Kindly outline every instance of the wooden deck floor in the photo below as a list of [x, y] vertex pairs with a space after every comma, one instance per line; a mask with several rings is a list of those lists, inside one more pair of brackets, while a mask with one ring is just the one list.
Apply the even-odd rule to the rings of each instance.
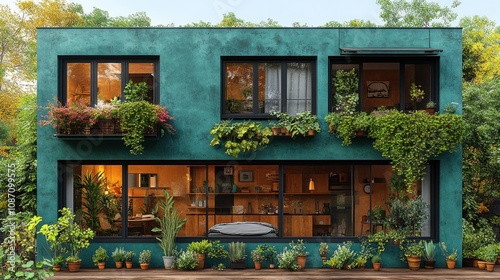
[[292, 272], [279, 269], [268, 269], [256, 270], [249, 268], [240, 270], [228, 269], [221, 271], [206, 269], [199, 271], [183, 271], [159, 269], [151, 269], [147, 270], [135, 269], [124, 269], [106, 268], [105, 270], [89, 269], [82, 269], [78, 272], [74, 273], [70, 273], [66, 271], [57, 272], [55, 276], [49, 279], [114, 279], [144, 279], [148, 280], [165, 279], [257, 279], [284, 279], [288, 280], [293, 279], [396, 279], [471, 279], [500, 279], [500, 266], [497, 266], [495, 272], [488, 272], [475, 268], [441, 269], [421, 269], [417, 271], [412, 271], [408, 269], [402, 269], [384, 268], [380, 271], [373, 271], [372, 269], [354, 270], [312, 269], [306, 269], [302, 271]]

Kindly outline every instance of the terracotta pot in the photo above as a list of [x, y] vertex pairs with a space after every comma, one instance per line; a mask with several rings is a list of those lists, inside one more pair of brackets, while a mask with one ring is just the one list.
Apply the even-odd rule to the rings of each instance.
[[381, 263], [380, 262], [377, 262], [373, 263], [373, 268], [375, 271], [379, 271], [381, 267]]
[[456, 264], [456, 261], [454, 260], [446, 260], [447, 268], [450, 269], [454, 269]]
[[320, 254], [320, 256], [322, 260], [326, 260], [327, 258], [327, 254]]
[[478, 259], [473, 259], [472, 262], [472, 266], [477, 268], [478, 266]]
[[426, 108], [425, 110], [428, 114], [433, 115], [435, 112], [435, 108]]
[[329, 130], [330, 132], [334, 131], [334, 126], [330, 124], [329, 125]]
[[310, 129], [309, 131], [308, 129], [307, 136], [314, 136], [315, 134], [315, 130]]
[[132, 268], [133, 264], [132, 261], [126, 261], [126, 268], [128, 269]]
[[494, 271], [495, 263], [496, 262], [486, 262], [486, 269], [488, 272], [492, 272]]
[[274, 264], [270, 264], [269, 267], [270, 269], [274, 269], [275, 267], [275, 265]]
[[117, 269], [121, 269], [123, 265], [123, 262], [115, 262], [115, 266]]
[[279, 136], [281, 133], [281, 128], [277, 128], [273, 127], [275, 128], [271, 128], [273, 135], [274, 136]]
[[81, 262], [69, 262], [67, 263], [68, 269], [68, 271], [71, 272], [75, 272], [79, 271], [81, 266]]
[[478, 267], [480, 270], [484, 270], [486, 267], [486, 262], [484, 261], [478, 260]]
[[262, 262], [254, 262], [254, 265], [256, 270], [260, 270], [261, 268]]
[[141, 263], [140, 265], [141, 269], [146, 270], [149, 268], [149, 263]]
[[104, 262], [98, 262], [98, 266], [97, 264], [99, 270], [103, 270], [105, 268], [105, 264], [107, 263]]
[[300, 266], [299, 270], [301, 270], [305, 268], [306, 266], [306, 256], [302, 255], [296, 257], [297, 264]]
[[54, 265], [53, 267], [54, 271], [59, 272], [57, 271], [61, 271], [61, 266], [59, 265]]
[[205, 254], [196, 254], [196, 256], [198, 259], [198, 264], [196, 268], [194, 269], [198, 270], [202, 270], [204, 267], [205, 258]]
[[414, 256], [409, 256], [408, 258], [407, 256], [408, 266], [410, 269], [411, 270], [418, 270], [420, 269], [421, 259], [420, 257]]

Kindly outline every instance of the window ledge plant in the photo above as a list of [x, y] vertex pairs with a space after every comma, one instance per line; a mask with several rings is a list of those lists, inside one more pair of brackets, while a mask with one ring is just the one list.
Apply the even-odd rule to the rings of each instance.
[[56, 128], [56, 135], [73, 135], [104, 134], [121, 135], [125, 145], [130, 148], [130, 152], [135, 155], [140, 154], [144, 151], [143, 144], [145, 140], [145, 134], [154, 134], [159, 125], [163, 133], [174, 133], [174, 129], [171, 123], [173, 119], [168, 112], [166, 107], [150, 103], [145, 100], [147, 90], [147, 86], [144, 82], [136, 84], [130, 80], [124, 91], [126, 97], [125, 102], [121, 103], [118, 101], [111, 104], [99, 104], [94, 107], [87, 106], [83, 101], [75, 102], [70, 101], [65, 106], [56, 100], [54, 103], [49, 103], [47, 115], [42, 116], [43, 120], [39, 124], [42, 126], [51, 125]]
[[226, 154], [237, 158], [240, 153], [254, 152], [260, 149], [266, 148], [269, 143], [269, 138], [272, 134], [270, 127], [264, 127], [260, 122], [247, 121], [234, 123], [230, 120], [224, 120], [219, 123], [215, 124], [210, 131], [213, 136], [209, 146], [217, 146], [223, 143], [226, 150]]

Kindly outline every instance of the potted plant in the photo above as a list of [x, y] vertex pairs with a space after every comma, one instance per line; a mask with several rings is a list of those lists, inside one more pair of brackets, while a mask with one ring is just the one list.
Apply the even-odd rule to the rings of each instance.
[[198, 259], [195, 254], [197, 254], [194, 252], [189, 250], [189, 249], [186, 251], [182, 251], [178, 258], [176, 260], [176, 265], [177, 269], [182, 270], [193, 270], [197, 268], [198, 264]]
[[199, 270], [204, 268], [205, 258], [206, 254], [207, 254], [212, 246], [212, 244], [207, 240], [202, 240], [200, 241], [194, 241], [188, 244], [187, 249], [187, 250], [192, 252], [194, 253], [198, 260], [196, 269]]
[[65, 230], [66, 226], [66, 221], [67, 217], [59, 217], [57, 223], [53, 224], [46, 224], [42, 225], [38, 233], [41, 233], [45, 238], [46, 243], [48, 244], [48, 250], [51, 255], [51, 260], [52, 266], [55, 271], [60, 271], [66, 260], [64, 256], [67, 252], [67, 249], [65, 245], [68, 240], [68, 235], [60, 235]]
[[331, 256], [332, 261], [328, 262], [327, 260], [327, 264], [331, 265], [333, 268], [340, 269], [346, 269], [351, 268], [352, 263], [356, 260], [357, 254], [351, 249], [352, 243], [353, 242], [349, 241], [337, 245], [337, 249], [333, 252], [332, 258]]
[[319, 252], [320, 256], [323, 261], [326, 260], [327, 256], [327, 255], [329, 252], [328, 244], [324, 242], [321, 242], [319, 246]]
[[273, 137], [274, 136], [291, 136], [292, 124], [294, 121], [294, 117], [284, 112], [271, 112], [270, 115], [274, 117], [276, 117], [277, 121], [272, 121], [269, 123], [271, 127]]
[[301, 267], [298, 269], [304, 269], [306, 265], [306, 259], [309, 252], [306, 251], [306, 247], [304, 242], [303, 239], [298, 239], [296, 243], [292, 240], [289, 244], [291, 251], [295, 252], [298, 266]]
[[425, 93], [423, 89], [422, 91], [421, 85], [417, 85], [414, 83], [413, 82], [410, 86], [409, 92], [410, 96], [410, 100], [413, 101], [414, 105], [414, 110], [418, 110], [417, 109], [416, 103], [420, 103], [425, 96]]
[[316, 115], [312, 115], [311, 111], [306, 111], [299, 113], [293, 118], [290, 129], [291, 137], [294, 138], [297, 136], [313, 136], [317, 132], [321, 132], [318, 119]]
[[232, 242], [230, 243], [229, 244], [229, 257], [231, 268], [245, 268], [246, 252], [245, 253], [246, 245], [244, 242]]
[[95, 233], [89, 228], [84, 228], [79, 225], [75, 222], [75, 216], [69, 208], [64, 208], [60, 210], [62, 216], [58, 218], [59, 237], [60, 235], [61, 240], [64, 240], [69, 252], [69, 255], [66, 260], [68, 266], [68, 270], [72, 272], [80, 270], [81, 260], [79, 255], [82, 250], [90, 246], [90, 240], [94, 237]]
[[258, 248], [257, 248], [251, 251], [251, 257], [254, 263], [256, 271], [261, 269], [262, 261], [264, 260], [264, 256], [262, 250]]
[[435, 113], [436, 105], [437, 104], [433, 101], [431, 100], [426, 103], [426, 112], [432, 115]]
[[297, 256], [296, 252], [286, 247], [284, 247], [282, 252], [277, 255], [278, 265], [279, 268], [281, 269], [294, 270], [298, 270], [302, 268], [297, 264]]
[[455, 268], [456, 261], [458, 257], [457, 250], [455, 249], [450, 250], [452, 251], [448, 251], [448, 249], [445, 243], [446, 242], [441, 242], [440, 245], [441, 250], [446, 260], [447, 265], [448, 269], [452, 269]]
[[112, 252], [111, 256], [115, 262], [115, 266], [117, 269], [121, 269], [125, 260], [125, 256], [126, 252], [123, 247], [118, 248], [118, 247]]
[[372, 258], [374, 253], [375, 249], [370, 243], [367, 236], [360, 236], [359, 239], [360, 246], [360, 250], [358, 254], [357, 262], [361, 268], [364, 268], [364, 266], [368, 260]]
[[214, 269], [218, 269], [222, 263], [219, 263], [219, 265], [215, 265], [215, 260], [220, 260], [224, 259], [228, 257], [228, 252], [225, 248], [220, 242], [219, 240], [215, 240], [217, 241], [212, 241], [211, 244], [212, 245], [208, 251], [208, 257], [213, 260], [212, 266]]
[[99, 268], [101, 270], [105, 268], [106, 261], [107, 261], [109, 257], [106, 250], [103, 247], [99, 246], [98, 250], [97, 248], [92, 258], [94, 265], [98, 266], [98, 270]]
[[490, 244], [483, 247], [482, 248], [482, 258], [486, 263], [486, 269], [489, 273], [494, 271], [495, 264], [497, 257], [497, 252], [496, 245], [494, 244]]
[[103, 104], [99, 103], [94, 107], [93, 114], [94, 123], [91, 128], [90, 131], [91, 134], [101, 134], [105, 135], [110, 134], [115, 134], [115, 124], [118, 117], [118, 111], [119, 107], [115, 105], [108, 103]]
[[40, 122], [40, 126], [52, 125], [56, 130], [56, 135], [81, 135], [90, 133], [90, 128], [95, 122], [93, 110], [95, 109], [87, 106], [82, 100], [76, 101], [70, 101], [65, 105], [61, 104], [57, 99], [55, 102], [48, 105], [48, 114], [41, 117], [43, 118]]
[[118, 116], [125, 146], [129, 147], [132, 155], [142, 154], [144, 149], [143, 142], [145, 141], [144, 134], [151, 131], [154, 131], [156, 124], [160, 124], [168, 133], [173, 133], [173, 128], [169, 122], [173, 119], [168, 113], [165, 107], [153, 104], [145, 100], [144, 99], [148, 90], [145, 82], [136, 84], [130, 80], [127, 84], [124, 91], [126, 101], [119, 105]]
[[372, 258], [373, 269], [376, 271], [379, 271], [381, 267], [381, 263], [382, 259], [380, 255], [374, 255]]
[[144, 250], [140, 252], [139, 257], [139, 261], [141, 269], [145, 270], [149, 268], [149, 266], [151, 259], [151, 251], [149, 250]]
[[404, 254], [408, 263], [409, 268], [412, 270], [420, 270], [421, 258], [424, 253], [424, 249], [421, 241], [418, 242], [414, 240], [411, 241], [407, 242], [406, 242], [404, 246], [403, 245], [404, 253]]
[[126, 268], [128, 269], [132, 268], [133, 264], [133, 259], [135, 256], [135, 252], [133, 251], [127, 251], [125, 254], [125, 258]]
[[270, 127], [263, 127], [262, 123], [250, 121], [246, 121], [233, 123], [229, 120], [224, 120], [219, 123], [215, 124], [210, 131], [210, 134], [214, 135], [210, 143], [210, 146], [217, 146], [223, 143], [226, 150], [226, 154], [237, 158], [241, 152], [254, 152], [258, 149], [266, 148], [269, 143], [269, 138], [272, 134]]
[[258, 245], [257, 247], [262, 253], [264, 257], [264, 260], [268, 262], [269, 264], [269, 268], [274, 268], [274, 260], [276, 259], [277, 253], [276, 249], [275, 247], [268, 244], [260, 244], [262, 245]]
[[174, 198], [164, 189], [164, 198], [159, 200], [155, 206], [154, 213], [162, 213], [162, 215], [155, 218], [159, 226], [152, 229], [153, 232], [159, 232], [161, 235], [155, 238], [159, 241], [159, 245], [164, 254], [163, 256], [164, 264], [165, 269], [170, 269], [174, 258], [174, 253], [176, 248], [175, 243], [175, 237], [182, 227], [186, 222], [186, 218], [180, 218], [181, 213], [178, 213], [176, 208], [174, 206]]
[[423, 242], [424, 252], [423, 250], [424, 267], [428, 269], [432, 269], [435, 268], [435, 261], [436, 263], [435, 256], [435, 250], [436, 246], [433, 242], [432, 240], [428, 241], [428, 242], [424, 240]]

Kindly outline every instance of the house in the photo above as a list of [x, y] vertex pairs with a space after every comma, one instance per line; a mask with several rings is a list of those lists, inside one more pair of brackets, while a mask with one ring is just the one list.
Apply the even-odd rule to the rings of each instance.
[[[162, 253], [150, 229], [156, 225], [151, 215], [155, 203], [165, 189], [175, 197], [175, 206], [187, 220], [177, 238], [178, 248], [185, 248], [189, 242], [202, 239], [220, 239], [222, 243], [237, 240], [246, 241], [249, 249], [261, 243], [273, 244], [280, 250], [292, 240], [305, 239], [310, 254], [308, 267], [322, 267], [318, 252], [319, 242], [339, 243], [380, 230], [382, 226], [369, 216], [376, 209], [387, 209], [386, 201], [391, 197], [390, 181], [394, 173], [389, 160], [372, 147], [372, 139], [356, 137], [351, 145], [345, 146], [329, 132], [324, 117], [335, 109], [333, 78], [337, 72], [354, 70], [359, 81], [357, 110], [368, 113], [381, 107], [410, 111], [423, 108], [428, 100], [435, 101], [441, 111], [449, 103], [461, 104], [461, 28], [202, 28], [39, 28], [38, 33], [38, 104], [45, 107], [56, 98], [64, 104], [75, 101], [90, 106], [101, 106], [117, 99], [124, 100], [123, 91], [129, 80], [147, 84], [146, 101], [164, 106], [175, 119], [170, 122], [176, 133], [160, 135], [157, 129], [145, 138], [143, 153], [131, 154], [116, 130], [109, 135], [80, 132], [75, 135], [61, 134], [50, 126], [38, 127], [38, 210], [45, 223], [56, 221], [59, 208], [70, 207], [98, 232], [91, 245], [83, 254], [83, 266], [91, 266], [90, 256], [99, 245], [111, 250], [124, 246], [131, 250], [153, 250], [152, 266], [160, 266]], [[435, 156], [426, 163], [424, 178], [412, 186], [428, 205], [426, 222], [418, 233], [423, 239], [442, 241], [461, 252], [461, 151]], [[311, 137], [271, 137], [266, 149], [239, 154], [237, 158], [227, 155], [223, 146], [211, 147], [211, 128], [222, 120], [244, 121], [248, 119], [267, 126], [274, 110], [292, 115], [306, 111], [318, 116], [322, 130]], [[274, 236], [233, 236], [209, 234], [211, 226], [234, 222], [251, 222], [268, 223], [276, 229]], [[87, 199], [77, 186], [78, 177], [102, 176], [102, 199], [93, 216], [84, 204]], [[405, 266], [400, 260], [398, 247], [387, 245], [384, 254], [384, 267]], [[424, 91], [423, 102], [413, 102], [408, 92], [413, 83]], [[444, 259], [439, 257], [438, 266], [444, 267]], [[48, 112], [41, 110], [39, 120]]]

